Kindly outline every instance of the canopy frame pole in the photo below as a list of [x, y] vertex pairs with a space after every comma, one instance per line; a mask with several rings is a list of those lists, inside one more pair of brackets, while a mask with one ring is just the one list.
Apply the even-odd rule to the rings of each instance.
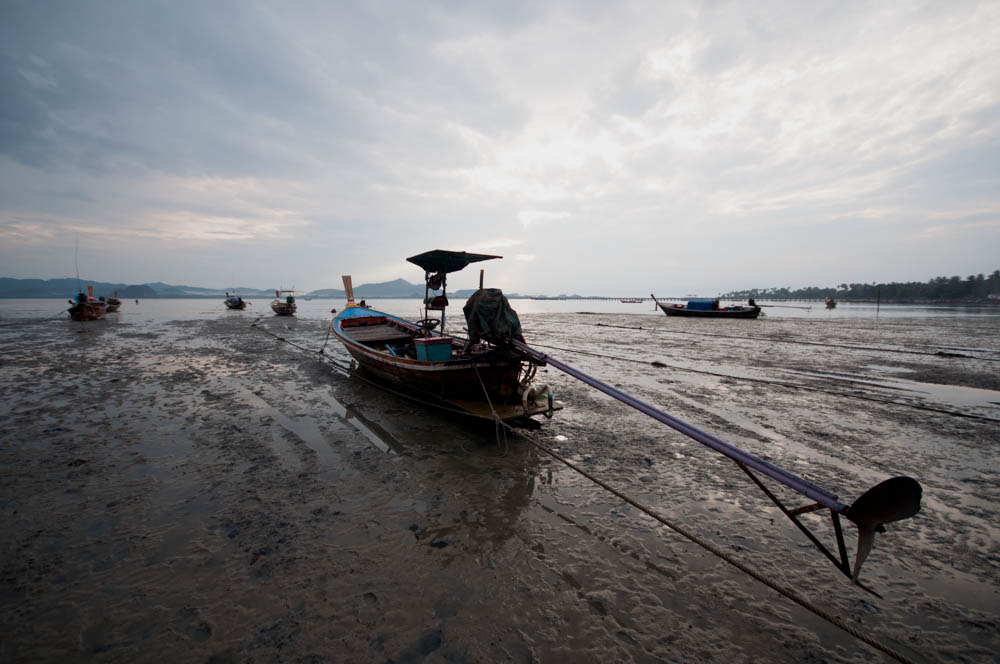
[[429, 271], [425, 271], [424, 280], [425, 278], [425, 295], [423, 300], [424, 306], [424, 319], [427, 319], [429, 315], [428, 303], [430, 288], [430, 282], [431, 274]]

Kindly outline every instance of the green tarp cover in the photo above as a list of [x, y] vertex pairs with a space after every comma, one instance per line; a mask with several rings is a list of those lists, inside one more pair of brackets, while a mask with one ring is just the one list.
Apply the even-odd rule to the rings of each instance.
[[475, 343], [484, 340], [500, 345], [513, 339], [523, 342], [521, 327], [517, 314], [511, 307], [500, 289], [480, 289], [471, 296], [463, 308], [467, 323], [470, 342]]
[[427, 272], [436, 273], [448, 273], [463, 270], [469, 263], [503, 257], [499, 256], [442, 250], [433, 250], [405, 259], [409, 262], [416, 264]]

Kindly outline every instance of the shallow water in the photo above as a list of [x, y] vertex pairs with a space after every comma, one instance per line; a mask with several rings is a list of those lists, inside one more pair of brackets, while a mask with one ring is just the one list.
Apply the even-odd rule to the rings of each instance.
[[[859, 303], [840, 303], [834, 310], [826, 310], [821, 303], [807, 302], [777, 304], [763, 304], [763, 317], [754, 322], [758, 325], [774, 320], [801, 319], [819, 323], [849, 319], [867, 320], [874, 324], [884, 320], [933, 318], [940, 319], [988, 318], [1000, 320], [1000, 306], [914, 305]], [[120, 312], [110, 315], [125, 323], [162, 322], [173, 320], [215, 320], [220, 313], [237, 318], [273, 317], [268, 299], [247, 299], [249, 306], [244, 311], [229, 311], [224, 308], [223, 299], [192, 298], [188, 299], [155, 299], [125, 300]], [[617, 300], [534, 300], [525, 298], [511, 300], [511, 304], [520, 315], [543, 313], [558, 314], [622, 314], [628, 320], [634, 317], [666, 318], [648, 300], [642, 303], [623, 303]], [[0, 321], [21, 318], [65, 318], [68, 305], [64, 299], [0, 299]], [[307, 299], [298, 296], [296, 318], [312, 320], [330, 320], [331, 309], [340, 309], [345, 302], [338, 299]], [[382, 311], [413, 320], [423, 317], [421, 300], [417, 299], [387, 299], [369, 299], [369, 305]], [[447, 314], [448, 318], [464, 326], [460, 300], [455, 298]], [[722, 300], [722, 304], [740, 304], [744, 302]]]
[[[9, 535], [1, 546], [0, 660], [217, 661], [325, 660], [334, 661], [872, 661], [881, 655], [663, 527], [514, 435], [451, 417], [341, 374], [326, 358], [347, 365], [347, 355], [332, 341], [321, 355], [333, 300], [302, 301], [296, 318], [262, 317], [257, 324], [306, 351], [249, 327], [261, 311], [230, 312], [209, 300], [145, 300], [97, 323], [70, 323], [54, 301], [0, 301], [0, 347], [3, 430], [0, 439], [0, 524]], [[851, 500], [887, 476], [912, 475], [925, 488], [922, 512], [880, 534], [861, 576], [884, 596], [881, 600], [851, 585], [797, 532], [732, 462], [549, 367], [540, 373], [567, 408], [527, 435], [654, 510], [696, 532], [886, 644], [919, 661], [992, 661], [1000, 646], [997, 447], [1000, 442], [1000, 317], [987, 311], [891, 310], [792, 311], [755, 321], [693, 321], [666, 317], [631, 303], [515, 301], [529, 343], [670, 413]], [[415, 300], [371, 301], [372, 305], [415, 319]], [[806, 520], [825, 536], [827, 520], [810, 515]]]

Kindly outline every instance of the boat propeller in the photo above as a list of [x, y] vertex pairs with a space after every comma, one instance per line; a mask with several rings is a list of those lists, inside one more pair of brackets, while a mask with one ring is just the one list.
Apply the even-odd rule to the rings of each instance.
[[533, 384], [522, 387], [522, 405], [526, 410], [529, 404], [537, 405], [540, 402], [545, 402], [552, 393], [548, 386], [543, 384], [539, 386]]
[[877, 532], [886, 533], [884, 524], [912, 517], [919, 511], [922, 494], [921, 485], [915, 479], [904, 476], [898, 476], [883, 481], [862, 494], [843, 514], [858, 526], [858, 546], [852, 579], [857, 583], [862, 564], [870, 552]]

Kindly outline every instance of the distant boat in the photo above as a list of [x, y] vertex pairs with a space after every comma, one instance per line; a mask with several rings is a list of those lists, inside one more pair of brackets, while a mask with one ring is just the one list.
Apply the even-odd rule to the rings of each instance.
[[[297, 308], [294, 295], [294, 290], [275, 290], [276, 297], [269, 305], [276, 315], [295, 315]], [[282, 299], [282, 294], [286, 295]]]
[[332, 321], [332, 330], [359, 366], [372, 376], [406, 389], [425, 402], [484, 419], [514, 420], [540, 414], [549, 417], [563, 406], [554, 401], [548, 388], [533, 383], [537, 368], [545, 363], [529, 357], [512, 347], [513, 340], [522, 341], [520, 323], [500, 289], [478, 289], [463, 307], [470, 333], [467, 339], [445, 333], [446, 274], [461, 270], [471, 263], [501, 257], [463, 252], [434, 250], [406, 259], [425, 270], [424, 319], [413, 322], [354, 303], [351, 276], [343, 277], [348, 303]]
[[688, 300], [687, 305], [675, 304], [666, 304], [658, 302], [653, 294], [653, 302], [668, 316], [683, 316], [697, 318], [728, 318], [755, 319], [761, 314], [761, 308], [750, 299], [749, 306], [737, 305], [725, 307], [721, 307], [718, 298], [709, 299], [703, 298]]
[[107, 312], [118, 312], [122, 303], [120, 299], [118, 299], [118, 291], [114, 291], [114, 296], [106, 299], [107, 307]]
[[620, 301], [622, 303], [642, 303], [644, 300], [644, 298], [621, 298]]
[[242, 297], [235, 295], [230, 295], [227, 291], [224, 303], [226, 307], [231, 310], [244, 310], [248, 303], [242, 299]]
[[69, 300], [70, 308], [67, 310], [72, 320], [79, 321], [95, 320], [99, 319], [106, 313], [108, 306], [107, 302], [97, 299], [93, 297], [93, 286], [87, 286], [87, 294], [79, 293], [75, 299]]
[[825, 299], [825, 305], [827, 309], [834, 309], [837, 304], [833, 297], [827, 296]]

